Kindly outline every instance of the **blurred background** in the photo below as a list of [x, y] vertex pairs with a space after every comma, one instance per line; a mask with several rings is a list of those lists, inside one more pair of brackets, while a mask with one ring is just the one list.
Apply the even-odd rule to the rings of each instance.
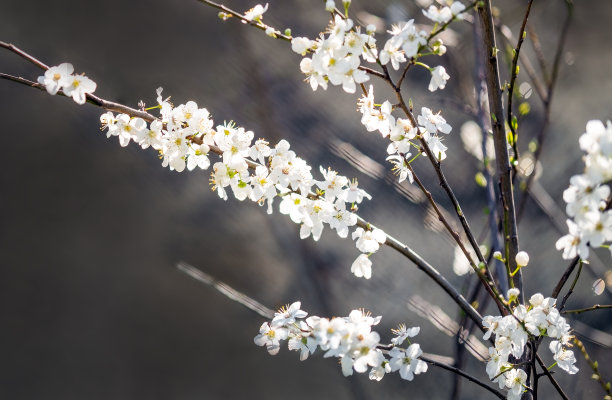
[[[456, 387], [454, 375], [434, 367], [410, 383], [391, 373], [377, 384], [362, 376], [344, 378], [336, 361], [316, 354], [304, 362], [284, 347], [274, 358], [252, 341], [264, 319], [175, 268], [182, 260], [274, 309], [299, 299], [307, 312], [322, 316], [344, 316], [357, 307], [384, 317], [377, 329], [388, 343], [391, 329], [401, 323], [422, 328], [417, 340], [425, 351], [453, 358], [457, 349], [452, 320], [458, 320], [458, 308], [412, 264], [387, 247], [375, 254], [372, 280], [359, 280], [349, 270], [358, 253], [351, 240], [343, 240], [327, 229], [318, 243], [299, 239], [298, 227], [278, 212], [270, 216], [258, 205], [221, 200], [208, 186], [208, 172], [175, 173], [161, 167], [157, 154], [131, 144], [125, 149], [98, 129], [101, 109], [0, 80], [3, 155], [0, 159], [0, 398], [10, 399], [215, 399], [328, 398], [341, 399], [450, 398]], [[211, 112], [216, 124], [230, 119], [274, 143], [283, 138], [314, 168], [330, 166], [359, 183], [374, 199], [362, 204], [359, 214], [413, 248], [467, 294], [474, 277], [453, 275], [453, 246], [415, 186], [397, 184], [385, 159], [386, 140], [365, 131], [355, 110], [356, 98], [335, 87], [313, 93], [299, 72], [300, 57], [288, 45], [234, 20], [221, 23], [215, 10], [194, 0], [34, 1], [3, 0], [0, 15], [0, 40], [11, 42], [50, 65], [70, 62], [98, 84], [96, 95], [134, 107], [141, 101], [155, 105], [155, 89], [161, 85], [176, 105], [192, 99]], [[589, 119], [610, 119], [612, 3], [595, 0], [578, 1], [562, 58], [542, 159], [543, 168], [534, 187], [547, 212], [528, 200], [519, 229], [521, 246], [532, 258], [524, 273], [526, 293], [549, 293], [567, 264], [553, 246], [565, 228], [562, 195], [571, 175], [582, 172], [581, 152], [576, 142]], [[474, 183], [480, 163], [463, 149], [459, 128], [473, 119], [473, 37], [470, 23], [458, 23], [445, 36], [449, 54], [425, 62], [446, 65], [452, 78], [445, 91], [428, 92], [429, 74], [413, 67], [404, 86], [417, 111], [423, 106], [442, 111], [454, 129], [445, 142], [451, 149], [443, 167], [476, 234], [487, 231], [485, 190]], [[316, 37], [329, 21], [321, 1], [272, 1], [263, 21], [282, 30], [290, 26], [295, 36]], [[608, 380], [612, 378], [612, 319], [606, 309], [576, 316], [572, 324]], [[415, 18], [417, 23], [428, 23], [413, 0], [354, 0], [352, 16], [380, 23], [379, 44], [393, 22]], [[566, 13], [563, 0], [536, 1], [531, 18], [549, 71]], [[610, 270], [610, 254], [605, 250], [584, 270], [568, 308], [611, 303], [609, 287], [597, 298], [591, 288], [593, 281]], [[573, 400], [604, 397], [578, 352], [579, 382], [561, 372], [555, 374]], [[536, 93], [526, 100], [532, 110], [520, 120], [521, 151], [541, 129], [546, 111]], [[0, 71], [35, 80], [41, 71], [4, 49], [0, 54]], [[502, 8], [503, 23], [517, 34], [526, 2], [493, 2]], [[414, 167], [442, 205], [450, 208], [426, 159], [416, 162]], [[463, 368], [486, 380], [483, 364], [467, 351]], [[488, 398], [486, 391], [463, 382], [458, 399]], [[253, 6], [254, 2], [230, 0], [225, 4], [241, 12]], [[390, 94], [381, 82], [374, 82], [378, 101]], [[548, 383], [542, 382], [542, 398], [556, 398]], [[540, 73], [530, 40], [523, 47]], [[521, 72], [518, 84], [531, 81]]]

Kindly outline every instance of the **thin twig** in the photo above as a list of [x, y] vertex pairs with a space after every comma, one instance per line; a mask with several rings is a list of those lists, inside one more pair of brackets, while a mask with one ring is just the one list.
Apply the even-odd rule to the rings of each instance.
[[560, 292], [565, 284], [569, 278], [569, 277], [580, 260], [580, 256], [576, 256], [571, 262], [561, 277], [559, 281], [553, 290], [551, 296], [553, 298], [558, 298]]
[[606, 382], [603, 378], [599, 370], [597, 361], [593, 361], [588, 354], [584, 345], [578, 338], [574, 337], [573, 341], [575, 345], [579, 348], [585, 359], [593, 371], [592, 379], [596, 379], [603, 389], [607, 394], [606, 398], [612, 398], [611, 386], [610, 382]]
[[540, 356], [536, 353], [536, 359], [538, 362], [544, 373], [548, 378], [559, 394], [564, 400], [569, 400], [569, 398], [552, 375], [542, 360]]
[[571, 314], [571, 313], [575, 314], [579, 314], [584, 312], [596, 310], [601, 309], [608, 309], [612, 308], [612, 305], [604, 305], [596, 304], [587, 308], [568, 310], [560, 312], [563, 314]]
[[552, 69], [552, 75], [547, 87], [545, 99], [543, 99], [544, 107], [544, 120], [537, 136], [537, 145], [533, 155], [534, 159], [534, 171], [528, 177], [523, 191], [524, 193], [519, 204], [517, 212], [517, 218], [520, 222], [529, 196], [529, 190], [536, 175], [536, 168], [541, 156], [544, 143], [551, 116], [551, 105], [560, 67], [560, 62], [573, 14], [573, 4], [570, 0], [566, 1], [567, 7], [567, 15], [561, 30], [559, 42], [558, 42]]
[[508, 92], [507, 121], [513, 136], [513, 144], [514, 156], [517, 161], [519, 159], [517, 134], [513, 123], [512, 122], [512, 103], [514, 95], [514, 87], [516, 79], [518, 75], [518, 59], [525, 35], [525, 29], [530, 12], [534, 0], [529, 0], [519, 33], [518, 43], [514, 49], [514, 54], [511, 69], [511, 77]]
[[505, 394], [502, 393], [496, 389], [482, 382], [476, 378], [470, 375], [459, 369], [444, 363], [438, 362], [428, 357], [420, 356], [419, 358], [424, 361], [430, 364], [452, 372], [465, 378], [492, 393], [502, 400], [506, 398]]
[[580, 276], [582, 269], [582, 267], [584, 263], [580, 260], [578, 270], [570, 288], [567, 293], [563, 298], [559, 307], [559, 311], [562, 311], [567, 301], [573, 292], [576, 285]]

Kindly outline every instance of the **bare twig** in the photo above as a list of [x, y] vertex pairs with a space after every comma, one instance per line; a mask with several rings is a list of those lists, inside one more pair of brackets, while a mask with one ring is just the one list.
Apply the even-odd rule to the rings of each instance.
[[579, 314], [584, 312], [596, 310], [601, 309], [608, 309], [612, 308], [612, 305], [604, 305], [596, 304], [587, 308], [568, 310], [560, 312], [563, 314], [571, 314], [571, 313], [575, 314]]
[[519, 33], [518, 43], [514, 49], [514, 54], [511, 69], [511, 77], [508, 92], [507, 121], [513, 136], [513, 142], [512, 144], [516, 160], [519, 156], [518, 149], [518, 145], [517, 134], [512, 119], [512, 103], [514, 95], [514, 87], [516, 79], [518, 75], [518, 61], [521, 48], [525, 35], [525, 29], [530, 12], [534, 0], [529, 0]]
[[496, 396], [501, 399], [505, 399], [506, 397], [505, 395], [496, 389], [490, 386], [485, 384], [476, 378], [455, 367], [439, 362], [427, 357], [421, 356], [420, 359], [430, 364], [452, 372], [463, 377], [494, 394]]
[[569, 398], [565, 393], [556, 380], [552, 375], [542, 360], [540, 356], [536, 353], [535, 357], [538, 363], [542, 369], [544, 373], [548, 378], [559, 394], [564, 400], [569, 400]]
[[562, 311], [567, 301], [573, 292], [579, 278], [582, 270], [583, 262], [579, 260], [579, 267], [575, 277], [570, 288], [567, 293], [563, 298], [559, 307], [559, 311]]
[[576, 256], [571, 262], [561, 277], [559, 281], [555, 287], [552, 292], [551, 297], [556, 298], [558, 298], [560, 292], [565, 284], [569, 278], [569, 277], [580, 260], [580, 256]]

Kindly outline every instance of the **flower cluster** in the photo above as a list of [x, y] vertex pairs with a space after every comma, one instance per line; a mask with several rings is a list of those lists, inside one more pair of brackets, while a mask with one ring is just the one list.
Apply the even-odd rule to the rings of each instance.
[[369, 30], [366, 34], [361, 33], [359, 28], [353, 29], [353, 21], [336, 15], [327, 31], [328, 36], [323, 35], [315, 41], [304, 37], [292, 38], [292, 50], [304, 56], [307, 52], [312, 52], [312, 58], [304, 57], [300, 63], [300, 70], [305, 74], [313, 90], [316, 90], [319, 86], [326, 90], [328, 82], [334, 85], [341, 85], [347, 93], [355, 93], [356, 85], [368, 81], [369, 77], [365, 71], [359, 69], [361, 61], [360, 57], [371, 62], [376, 62], [375, 43], [373, 36], [373, 30]]
[[[314, 91], [319, 87], [326, 89], [328, 81], [335, 85], [341, 85], [347, 93], [355, 93], [356, 84], [361, 84], [369, 80], [369, 76], [360, 67], [361, 62], [360, 57], [367, 62], [385, 65], [390, 64], [396, 70], [409, 59], [417, 59], [421, 50], [427, 46], [432, 35], [416, 27], [413, 20], [397, 23], [389, 32], [390, 36], [379, 53], [374, 36], [375, 26], [367, 26], [365, 34], [360, 32], [360, 27], [354, 27], [353, 21], [336, 14], [326, 33], [316, 40], [311, 40], [305, 37], [296, 37], [292, 39], [292, 49], [297, 53], [303, 55], [311, 51], [312, 58], [305, 57], [299, 65]], [[432, 5], [427, 11], [423, 11], [424, 15], [436, 23], [446, 23], [456, 18], [461, 20], [465, 6], [459, 2], [454, 2], [449, 6], [438, 9]], [[417, 63], [429, 70], [432, 75], [428, 89], [432, 91], [445, 88], [446, 82], [450, 77], [443, 66], [431, 68], [424, 64]], [[441, 40], [437, 39], [430, 46], [431, 54], [443, 55], [447, 49]], [[335, 9], [335, 2], [331, 0], [326, 2], [326, 10], [333, 13]], [[344, 1], [345, 8], [351, 2]]]
[[[332, 170], [320, 168], [323, 180], [316, 180], [311, 173], [311, 167], [291, 150], [288, 141], [282, 140], [272, 148], [263, 138], [253, 142], [254, 133], [229, 122], [215, 127], [209, 112], [192, 101], [175, 107], [161, 96], [162, 88], [157, 91], [157, 102], [162, 116], [148, 125], [144, 119], [123, 114], [114, 115], [111, 111], [101, 115], [102, 129], [108, 129], [106, 137], [117, 136], [121, 146], [127, 146], [132, 139], [143, 148], [151, 147], [159, 152], [163, 166], [181, 172], [186, 168], [191, 171], [196, 168], [207, 169], [211, 166], [210, 152], [220, 154], [221, 160], [212, 164], [211, 183], [220, 197], [227, 201], [229, 189], [237, 200], [249, 199], [262, 205], [267, 203], [268, 213], [272, 213], [272, 203], [276, 197], [281, 198], [279, 209], [281, 213], [289, 216], [293, 222], [300, 225], [300, 235], [302, 239], [312, 236], [314, 240], [319, 240], [326, 223], [343, 239], [349, 235], [349, 228], [357, 224], [357, 217], [354, 212], [355, 206], [371, 196], [359, 188], [356, 180], [352, 181]], [[371, 264], [369, 258], [386, 240], [386, 234], [380, 229], [364, 229], [359, 227], [351, 235], [361, 253], [350, 270], [358, 277], [371, 278]]]
[[573, 176], [570, 180], [570, 187], [563, 192], [563, 199], [567, 203], [566, 212], [572, 219], [566, 220], [570, 232], [558, 240], [556, 246], [558, 250], [563, 250], [563, 258], [570, 259], [578, 255], [583, 259], [587, 259], [589, 255], [589, 247], [597, 248], [612, 241], [612, 211], [609, 206], [610, 187], [604, 183], [612, 179], [612, 124], [609, 120], [606, 127], [601, 121], [593, 120], [587, 123], [585, 133], [579, 138], [580, 148], [587, 153], [583, 158], [585, 165], [583, 174]]
[[[546, 298], [538, 292], [530, 298], [528, 307], [521, 305], [514, 307], [512, 315], [500, 316], [484, 316], [483, 325], [487, 331], [482, 339], [487, 340], [494, 334], [495, 335], [494, 346], [489, 348], [490, 359], [487, 364], [486, 371], [490, 379], [499, 384], [500, 389], [508, 388], [508, 399], [519, 399], [524, 391], [527, 377], [526, 373], [512, 364], [509, 360], [511, 356], [518, 360], [523, 354], [527, 343], [530, 337], [535, 338], [543, 336], [547, 336], [554, 339], [549, 346], [557, 366], [571, 374], [575, 374], [579, 369], [574, 365], [576, 361], [573, 351], [569, 350], [573, 336], [570, 331], [570, 326], [555, 307], [556, 299], [552, 298]], [[509, 303], [513, 303], [519, 294], [517, 289], [510, 289], [508, 293]]]
[[453, 129], [439, 113], [433, 113], [429, 108], [423, 107], [417, 119], [418, 126], [414, 127], [410, 119], [396, 118], [392, 115], [393, 107], [388, 99], [379, 106], [375, 106], [373, 89], [371, 85], [367, 94], [358, 101], [358, 108], [362, 115], [361, 121], [367, 131], [379, 131], [383, 137], [388, 137], [391, 141], [387, 148], [387, 153], [391, 155], [386, 159], [394, 165], [394, 170], [399, 176], [399, 183], [407, 179], [412, 183], [413, 177], [408, 165], [412, 160], [410, 151], [412, 147], [418, 150], [417, 157], [420, 153], [420, 146], [413, 142], [419, 134], [425, 141], [438, 161], [445, 159], [447, 147], [443, 145], [439, 133], [448, 134]]
[[67, 97], [72, 97], [75, 102], [82, 105], [86, 102], [86, 95], [95, 91], [97, 84], [90, 79], [83, 75], [73, 75], [74, 69], [71, 63], [63, 63], [59, 65], [51, 67], [45, 71], [43, 76], [38, 77], [38, 83], [43, 84], [49, 94], [54, 95], [61, 89]]
[[381, 346], [378, 332], [372, 331], [372, 327], [380, 322], [381, 317], [374, 317], [361, 310], [353, 310], [348, 317], [337, 317], [330, 319], [313, 316], [306, 318], [307, 313], [301, 310], [301, 302], [296, 302], [281, 309], [275, 315], [271, 322], [265, 322], [261, 325], [259, 333], [254, 339], [255, 344], [266, 347], [269, 353], [273, 355], [278, 354], [281, 340], [288, 340], [288, 349], [300, 352], [300, 360], [305, 360], [319, 348], [325, 352], [324, 357], [339, 357], [343, 375], [348, 376], [354, 372], [363, 373], [370, 368], [369, 379], [380, 381], [386, 373], [398, 371], [403, 379], [413, 380], [413, 376], [427, 371], [428, 365], [418, 358], [423, 354], [418, 343], [412, 343], [406, 348], [400, 347], [409, 337], [417, 336], [420, 327], [407, 328], [403, 325], [392, 331], [395, 335], [390, 346]]

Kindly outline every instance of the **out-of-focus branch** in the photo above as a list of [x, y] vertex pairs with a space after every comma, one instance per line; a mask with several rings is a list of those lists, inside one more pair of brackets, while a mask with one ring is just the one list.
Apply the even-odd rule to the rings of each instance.
[[567, 8], [567, 15], [561, 30], [560, 37], [558, 42], [552, 69], [552, 74], [547, 86], [545, 99], [543, 99], [544, 107], [544, 120], [537, 136], [537, 145], [534, 154], [534, 171], [527, 179], [525, 186], [524, 193], [518, 206], [517, 217], [519, 222], [523, 214], [529, 195], [529, 190], [536, 175], [536, 168], [542, 153], [543, 146], [546, 136], [548, 126], [550, 122], [551, 105], [560, 67], [560, 60], [567, 37], [573, 14], [573, 5], [570, 0], [566, 0]]
[[600, 385], [607, 395], [603, 398], [606, 400], [612, 399], [611, 385], [610, 382], [606, 382], [603, 378], [599, 370], [597, 361], [593, 361], [588, 354], [584, 345], [578, 338], [574, 337], [573, 341], [583, 355], [585, 359], [593, 371], [592, 378], [597, 380]]
[[217, 280], [208, 274], [185, 262], [180, 262], [175, 266], [178, 270], [185, 273], [200, 282], [212, 287], [230, 299], [238, 303], [255, 312], [265, 318], [270, 319], [274, 317], [274, 311], [258, 302], [252, 298], [236, 290], [223, 282]]
[[601, 309], [608, 309], [612, 308], [612, 305], [604, 305], [596, 304], [587, 308], [568, 310], [560, 312], [563, 314], [579, 314], [584, 312], [596, 310]]

